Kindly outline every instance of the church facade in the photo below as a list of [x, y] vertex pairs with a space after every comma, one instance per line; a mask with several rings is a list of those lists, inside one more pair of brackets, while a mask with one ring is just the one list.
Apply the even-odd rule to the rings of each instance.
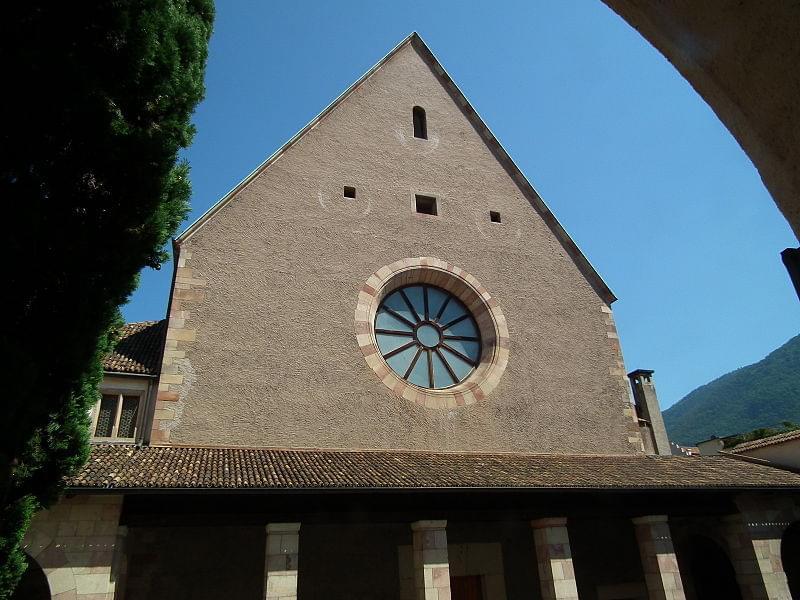
[[174, 241], [176, 266], [166, 320], [128, 325], [115, 353], [107, 358], [102, 397], [91, 416], [95, 443], [87, 466], [68, 482], [67, 495], [56, 507], [37, 515], [25, 543], [34, 572], [41, 568], [50, 598], [220, 598], [411, 600], [790, 598], [800, 572], [800, 474], [738, 457], [671, 457], [650, 371], [626, 372], [611, 307], [615, 297], [418, 35], [412, 34]]

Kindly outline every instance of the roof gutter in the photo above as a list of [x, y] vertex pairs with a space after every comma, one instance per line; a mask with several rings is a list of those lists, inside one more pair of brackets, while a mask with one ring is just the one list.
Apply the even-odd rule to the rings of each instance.
[[269, 488], [205, 488], [197, 487], [155, 488], [77, 487], [68, 486], [65, 491], [69, 494], [129, 494], [133, 495], [196, 494], [234, 495], [273, 494], [326, 494], [349, 493], [387, 494], [416, 493], [457, 493], [461, 492], [478, 493], [587, 493], [605, 493], [690, 492], [729, 492], [733, 493], [775, 491], [789, 492], [800, 491], [800, 485], [796, 486], [737, 486], [675, 487], [657, 486], [628, 488], [606, 487], [566, 487], [562, 486], [552, 487], [341, 487]]
[[123, 376], [138, 377], [154, 379], [159, 376], [156, 374], [151, 374], [135, 373], [119, 371], [110, 371], [104, 370], [103, 373], [104, 375], [113, 376]]

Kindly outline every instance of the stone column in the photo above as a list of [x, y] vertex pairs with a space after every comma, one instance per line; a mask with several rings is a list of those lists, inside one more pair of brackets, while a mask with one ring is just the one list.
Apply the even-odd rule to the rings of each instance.
[[411, 524], [413, 539], [413, 560], [416, 596], [417, 600], [450, 600], [451, 596], [449, 564], [446, 529], [446, 520], [426, 520], [415, 522]]
[[632, 519], [634, 525], [649, 597], [650, 600], [685, 600], [685, 595], [671, 536], [667, 515], [656, 515], [636, 518]]
[[117, 530], [116, 543], [111, 568], [111, 584], [110, 589], [114, 600], [124, 600], [127, 576], [128, 563], [127, 546], [128, 526], [118, 526]]
[[300, 523], [271, 523], [266, 526], [265, 587], [264, 598], [271, 600], [297, 600], [298, 575], [299, 537]]
[[765, 511], [749, 510], [743, 513], [726, 517], [723, 521], [723, 530], [730, 556], [744, 600], [792, 600], [781, 558], [781, 537], [785, 524], [773, 521]]
[[578, 595], [566, 522], [566, 518], [547, 518], [530, 521], [533, 529], [536, 557], [543, 600], [578, 600]]

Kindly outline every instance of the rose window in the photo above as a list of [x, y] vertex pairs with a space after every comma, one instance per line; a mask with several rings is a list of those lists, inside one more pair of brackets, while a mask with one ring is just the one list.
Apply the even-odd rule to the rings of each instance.
[[427, 285], [411, 285], [396, 290], [386, 296], [379, 306], [374, 323], [375, 336], [379, 350], [387, 364], [396, 374], [411, 383], [424, 388], [435, 389], [445, 388], [458, 384], [468, 377], [480, 361], [481, 347], [480, 334], [474, 318], [464, 304], [452, 294], [440, 288]]

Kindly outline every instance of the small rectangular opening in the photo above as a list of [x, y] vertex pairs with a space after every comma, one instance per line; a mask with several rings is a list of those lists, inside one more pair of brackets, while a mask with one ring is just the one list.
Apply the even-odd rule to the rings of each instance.
[[349, 186], [344, 186], [344, 190], [343, 194], [345, 198], [354, 199], [356, 198], [356, 191], [355, 187]]
[[501, 223], [501, 216], [499, 212], [495, 211], [490, 211], [490, 221], [496, 223]]
[[418, 213], [432, 215], [437, 215], [437, 202], [435, 197], [420, 195], [416, 195], [415, 198], [416, 212]]

